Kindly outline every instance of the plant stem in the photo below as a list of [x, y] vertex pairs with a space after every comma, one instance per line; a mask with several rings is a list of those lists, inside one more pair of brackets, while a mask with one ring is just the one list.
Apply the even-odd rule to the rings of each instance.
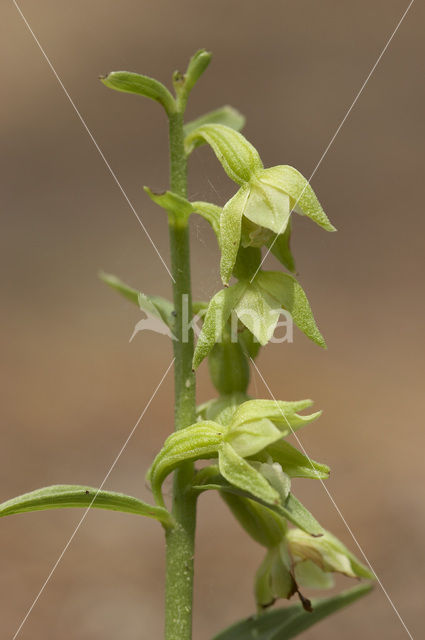
[[[190, 490], [190, 485], [193, 474], [193, 463], [187, 463], [175, 471], [173, 488], [172, 509], [176, 524], [175, 528], [167, 530], [166, 537], [167, 550], [166, 555], [166, 593], [165, 640], [192, 640], [192, 616], [194, 549], [196, 518], [196, 497]], [[175, 429], [179, 430], [193, 424], [196, 418], [195, 389], [195, 378], [192, 369], [193, 347], [193, 333], [192, 329], [184, 333], [185, 314], [187, 327], [192, 315], [190, 263], [190, 252], [188, 220], [170, 215], [169, 224], [172, 272], [174, 278], [173, 293], [175, 316], [174, 334], [178, 340], [173, 341], [174, 346], [175, 408]], [[170, 115], [169, 135], [170, 139], [170, 174], [171, 190], [185, 198], [187, 191], [187, 163], [184, 148], [183, 115], [180, 111]]]

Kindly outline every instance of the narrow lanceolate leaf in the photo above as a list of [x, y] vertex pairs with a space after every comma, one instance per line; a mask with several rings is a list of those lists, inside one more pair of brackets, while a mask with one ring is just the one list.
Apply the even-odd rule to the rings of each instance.
[[170, 435], [164, 443], [163, 447], [154, 460], [147, 476], [149, 480], [156, 500], [159, 504], [163, 504], [163, 500], [161, 488], [164, 480], [172, 471], [184, 461], [202, 459], [208, 459], [217, 456], [217, 452], [223, 438], [223, 428], [215, 422], [209, 421], [197, 423]]
[[[206, 124], [220, 124], [231, 128], [237, 131], [241, 131], [245, 123], [245, 117], [237, 110], [230, 106], [226, 105], [222, 107], [209, 112], [192, 121], [189, 122], [184, 125], [184, 133], [186, 137], [193, 133], [197, 129]], [[205, 143], [207, 141], [200, 139], [194, 144], [197, 146]]]
[[141, 95], [152, 99], [160, 103], [164, 108], [168, 114], [174, 113], [175, 107], [175, 102], [173, 96], [163, 84], [156, 80], [150, 77], [131, 72], [123, 71], [117, 71], [100, 78], [103, 84], [109, 88], [119, 91]]
[[126, 512], [155, 518], [167, 526], [172, 525], [172, 516], [165, 508], [148, 504], [128, 495], [104, 490], [99, 491], [95, 488], [76, 485], [54, 485], [24, 494], [0, 504], [0, 517], [21, 513], [42, 510], [68, 508], [85, 508], [90, 507], [102, 509]]
[[241, 185], [248, 181], [253, 173], [262, 169], [263, 165], [257, 150], [248, 141], [242, 134], [227, 126], [219, 124], [206, 124], [194, 130], [186, 139], [186, 148], [189, 153], [198, 142], [202, 140], [209, 144], [213, 150], [228, 176], [238, 184]]
[[246, 461], [234, 451], [231, 445], [227, 443], [223, 443], [219, 450], [219, 470], [223, 477], [232, 485], [255, 497], [267, 504], [276, 505], [280, 505], [280, 498], [278, 492], [272, 488], [265, 478]]
[[159, 317], [167, 326], [171, 328], [173, 324], [173, 315], [172, 317], [173, 306], [171, 302], [159, 296], [149, 296], [138, 291], [127, 285], [114, 275], [101, 272], [99, 275], [103, 282], [118, 292], [130, 301], [137, 305], [142, 310], [152, 315]]
[[305, 293], [301, 286], [294, 277], [284, 273], [272, 271], [260, 271], [256, 277], [255, 280], [260, 288], [275, 299], [290, 313], [295, 324], [306, 336], [321, 347], [326, 348], [326, 343], [316, 324], [312, 311]]
[[151, 199], [155, 203], [162, 208], [173, 214], [179, 218], [187, 219], [193, 211], [193, 207], [189, 201], [175, 193], [171, 191], [166, 191], [162, 193], [154, 193], [149, 187], [145, 186], [144, 190]]
[[302, 633], [328, 616], [353, 603], [371, 591], [372, 586], [365, 583], [331, 597], [312, 600], [313, 612], [307, 612], [298, 604], [252, 616], [233, 625], [215, 636], [212, 640], [288, 640]]
[[211, 300], [205, 317], [203, 326], [196, 345], [193, 361], [193, 366], [195, 370], [208, 354], [216, 342], [220, 341], [224, 326], [237, 302], [243, 294], [246, 288], [246, 284], [238, 282], [234, 285], [226, 289], [219, 291]]
[[337, 231], [331, 223], [322, 208], [312, 188], [305, 177], [296, 169], [287, 165], [281, 165], [264, 170], [261, 175], [261, 181], [281, 190], [290, 196], [291, 200], [291, 207], [295, 207], [295, 211], [310, 218], [325, 230], [330, 231]]

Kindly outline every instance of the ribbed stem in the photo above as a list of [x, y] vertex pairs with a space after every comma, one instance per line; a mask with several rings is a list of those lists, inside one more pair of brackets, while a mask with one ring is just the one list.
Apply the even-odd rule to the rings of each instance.
[[[192, 616], [195, 530], [196, 522], [196, 497], [190, 490], [190, 485], [193, 474], [193, 464], [187, 463], [179, 468], [174, 475], [172, 510], [176, 523], [175, 527], [167, 531], [166, 536], [167, 549], [166, 558], [166, 595], [165, 640], [192, 640]], [[192, 329], [188, 327], [192, 314], [189, 231], [187, 219], [183, 219], [170, 215], [169, 225], [172, 273], [174, 278], [173, 293], [175, 316], [174, 334], [178, 340], [173, 341], [175, 361], [174, 365], [175, 389], [175, 429], [179, 430], [193, 424], [196, 418], [195, 389], [195, 377], [192, 371], [192, 362], [194, 345]], [[180, 112], [170, 115], [170, 174], [171, 190], [185, 198], [187, 191], [187, 163], [184, 149], [183, 116]]]

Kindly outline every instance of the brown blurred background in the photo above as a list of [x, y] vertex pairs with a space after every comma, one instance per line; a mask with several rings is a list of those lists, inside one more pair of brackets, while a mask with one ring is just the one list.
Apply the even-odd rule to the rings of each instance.
[[[326, 234], [308, 220], [295, 220], [294, 248], [300, 277], [330, 348], [324, 353], [298, 333], [294, 344], [267, 347], [257, 363], [275, 395], [282, 399], [314, 398], [325, 416], [300, 435], [307, 452], [333, 468], [328, 487], [414, 637], [423, 629], [424, 527], [422, 392], [423, 284], [423, 130], [424, 90], [422, 78], [424, 9], [418, 1], [413, 6], [312, 182], [339, 234]], [[170, 344], [160, 335], [142, 333], [129, 345], [129, 337], [141, 313], [97, 281], [98, 269], [108, 270], [146, 292], [170, 295], [168, 276], [10, 0], [2, 4], [2, 195], [1, 271], [2, 323], [0, 501], [48, 483], [79, 483], [98, 486], [171, 360]], [[288, 162], [309, 176], [406, 7], [407, 0], [369, 2], [238, 0], [232, 2], [73, 0], [21, 0], [22, 9], [165, 259], [169, 260], [166, 218], [142, 193], [143, 183], [159, 190], [167, 186], [167, 143], [165, 118], [156, 103], [106, 90], [96, 78], [103, 72], [125, 69], [147, 73], [167, 83], [175, 66], [183, 69], [190, 55], [200, 46], [214, 51], [214, 61], [190, 99], [189, 118], [229, 102], [247, 114], [246, 134], [258, 148], [266, 166]], [[162, 637], [163, 535], [155, 521], [95, 510], [87, 518], [24, 627], [19, 638], [79, 640], [135, 640]], [[252, 578], [263, 552], [242, 534], [215, 495], [205, 495], [200, 501], [197, 549], [194, 638], [208, 640], [220, 628], [253, 611]], [[22, 515], [0, 521], [0, 637], [11, 638], [81, 516], [80, 510]], [[172, 376], [167, 378], [108, 481], [107, 487], [149, 499], [143, 474], [172, 426]], [[379, 586], [372, 596], [303, 635], [307, 639], [401, 638], [408, 637]], [[218, 290], [217, 248], [211, 231], [197, 218], [192, 225], [195, 298], [205, 298]], [[190, 197], [224, 203], [234, 190], [210, 150], [201, 147], [192, 157]], [[299, 495], [323, 523], [355, 550], [355, 545], [320, 484], [305, 480], [295, 483]], [[213, 394], [204, 365], [199, 375], [199, 401]], [[251, 392], [267, 398], [267, 391], [255, 375]]]

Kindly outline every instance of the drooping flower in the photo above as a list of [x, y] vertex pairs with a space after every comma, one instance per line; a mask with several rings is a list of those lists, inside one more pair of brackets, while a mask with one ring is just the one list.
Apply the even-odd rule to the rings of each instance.
[[189, 150], [200, 140], [207, 142], [212, 148], [229, 177], [240, 185], [240, 190], [225, 204], [220, 218], [221, 274], [224, 285], [228, 283], [232, 274], [241, 240], [243, 246], [276, 246], [276, 254], [290, 270], [293, 263], [289, 248], [289, 224], [292, 211], [307, 216], [327, 231], [335, 231], [335, 227], [329, 221], [307, 179], [294, 168], [288, 165], [281, 165], [265, 169], [257, 150], [238, 132], [221, 124], [212, 124], [199, 127], [188, 136], [186, 143]]

